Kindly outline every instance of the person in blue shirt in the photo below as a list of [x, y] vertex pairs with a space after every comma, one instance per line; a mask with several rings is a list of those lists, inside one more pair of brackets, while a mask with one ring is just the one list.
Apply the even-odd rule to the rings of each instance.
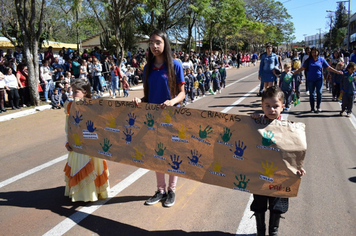
[[343, 116], [344, 112], [347, 111], [347, 115], [345, 116], [349, 117], [352, 112], [352, 108], [353, 106], [356, 88], [356, 77], [355, 73], [356, 69], [356, 65], [354, 62], [350, 62], [348, 65], [341, 81], [341, 90], [343, 91], [342, 102], [342, 109], [339, 116]]
[[226, 68], [224, 67], [224, 63], [220, 62], [219, 65], [220, 66], [219, 71], [221, 78], [220, 84], [220, 88], [225, 88], [226, 84]]
[[[272, 86], [274, 81], [275, 81], [276, 77], [274, 73], [274, 68], [279, 67], [279, 63], [278, 58], [276, 54], [272, 52], [273, 49], [271, 44], [267, 43], [265, 47], [266, 47], [266, 53], [261, 54], [260, 63], [258, 79], [263, 83], [264, 89], [268, 89], [267, 88]], [[261, 92], [261, 90], [258, 95], [259, 97]]]
[[292, 94], [295, 88], [295, 82], [293, 76], [293, 75], [291, 72], [291, 65], [290, 63], [286, 63], [285, 65], [284, 63], [284, 71], [281, 73], [279, 82], [279, 86], [283, 92], [284, 94], [284, 104], [285, 108], [283, 108], [287, 111], [289, 110], [291, 101], [292, 99]]
[[203, 97], [204, 95], [205, 97], [205, 88], [204, 84], [206, 79], [201, 67], [198, 67], [197, 70], [197, 78], [196, 76], [198, 83], [199, 81], [199, 85], [197, 91], [198, 89], [197, 94], [198, 97], [201, 94], [198, 92], [201, 92]]
[[186, 68], [186, 72], [188, 79], [188, 95], [191, 100], [191, 103], [193, 103], [195, 99], [196, 94], [196, 90], [195, 83], [196, 79], [190, 68]]
[[218, 93], [217, 92], [221, 93], [220, 83], [221, 79], [221, 76], [218, 69], [219, 69], [217, 65], [215, 65], [212, 74], [213, 90], [214, 94]]
[[258, 59], [258, 54], [257, 56], [256, 52], [252, 55], [251, 60], [252, 62], [254, 66], [255, 66]]
[[212, 76], [211, 72], [209, 71], [209, 67], [207, 66], [206, 65], [204, 74], [205, 76], [205, 85], [204, 83], [205, 87], [205, 91], [209, 91], [209, 93], [213, 94], [213, 92], [211, 88], [211, 84]]
[[356, 63], [356, 48], [353, 48], [353, 51], [350, 58], [350, 62], [352, 62]]
[[[293, 74], [297, 74], [305, 70], [307, 71], [307, 76], [306, 76], [308, 83], [309, 97], [311, 112], [315, 112], [317, 113], [321, 112], [321, 106], [320, 108], [322, 98], [323, 78], [323, 68], [335, 73], [340, 74], [344, 72], [336, 70], [329, 65], [324, 58], [320, 57], [319, 49], [313, 47], [308, 58], [300, 69], [296, 70]], [[317, 94], [317, 98], [316, 109], [318, 110], [315, 110], [315, 90]]]
[[[144, 68], [143, 77], [144, 95], [141, 99], [136, 97], [132, 101], [138, 106], [139, 103], [144, 102], [160, 104], [162, 108], [169, 106], [174, 106], [182, 102], [185, 97], [184, 86], [184, 76], [182, 64], [178, 60], [173, 60], [172, 51], [170, 47], [169, 39], [166, 33], [160, 30], [156, 30], [150, 35], [149, 44], [149, 49], [147, 63]], [[174, 205], [175, 201], [175, 191], [178, 178], [177, 176], [169, 175], [168, 193], [166, 190], [165, 174], [156, 172], [157, 187], [158, 189], [152, 197], [145, 202], [148, 205], [153, 205], [165, 199], [164, 206], [169, 207]]]

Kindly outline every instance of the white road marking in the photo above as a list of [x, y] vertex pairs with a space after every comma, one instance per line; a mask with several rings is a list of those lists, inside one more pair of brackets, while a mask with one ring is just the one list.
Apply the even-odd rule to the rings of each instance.
[[241, 220], [235, 236], [256, 234], [257, 230], [256, 227], [255, 218], [253, 217], [251, 218], [254, 212], [250, 211], [250, 206], [253, 200], [253, 195], [251, 194]]
[[1, 188], [16, 181], [28, 176], [42, 170], [43, 169], [53, 165], [57, 163], [66, 159], [67, 159], [68, 154], [66, 154], [62, 156], [52, 160], [48, 162], [34, 168], [24, 172], [20, 174], [8, 179], [4, 181], [0, 182], [0, 188]]
[[242, 97], [236, 101], [232, 104], [221, 111], [222, 113], [226, 113], [230, 110], [235, 106], [242, 102], [243, 100], [249, 96], [255, 91], [259, 88], [260, 88], [260, 85], [257, 86], [251, 90]]
[[78, 211], [69, 217], [64, 220], [49, 231], [43, 235], [45, 236], [56, 236], [65, 234], [67, 232], [81, 221], [98, 209], [111, 199], [118, 194], [137, 180], [150, 170], [140, 168], [112, 188], [111, 188], [108, 199], [101, 200], [83, 207]]
[[356, 118], [354, 114], [352, 112], [351, 115], [350, 119], [349, 119], [351, 123], [354, 127], [356, 130]]
[[246, 79], [247, 78], [253, 75], [258, 73], [258, 71], [255, 72], [240, 79], [234, 82], [227, 85], [225, 86], [228, 87], [234, 85], [234, 84]]

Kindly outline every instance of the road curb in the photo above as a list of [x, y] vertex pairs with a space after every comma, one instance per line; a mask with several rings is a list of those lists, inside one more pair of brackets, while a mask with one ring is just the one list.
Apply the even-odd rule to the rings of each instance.
[[34, 108], [25, 110], [23, 111], [16, 112], [11, 114], [0, 116], [0, 122], [6, 121], [17, 118], [25, 116], [36, 113], [40, 111], [51, 109], [52, 106], [50, 105], [41, 105], [43, 106], [38, 106]]

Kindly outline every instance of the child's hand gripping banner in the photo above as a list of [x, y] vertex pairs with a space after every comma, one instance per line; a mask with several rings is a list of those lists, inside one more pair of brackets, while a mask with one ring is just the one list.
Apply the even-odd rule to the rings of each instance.
[[276, 120], [271, 123], [263, 118], [255, 120], [248, 116], [177, 107], [168, 107], [161, 109], [160, 105], [143, 103], [137, 107], [131, 102], [99, 99], [95, 100], [88, 100], [75, 102], [71, 105], [68, 123], [68, 139], [71, 146], [76, 152], [109, 160], [186, 178], [210, 184], [261, 195], [284, 197], [296, 197], [301, 179], [296, 173], [298, 168], [302, 166], [306, 151], [305, 124]]

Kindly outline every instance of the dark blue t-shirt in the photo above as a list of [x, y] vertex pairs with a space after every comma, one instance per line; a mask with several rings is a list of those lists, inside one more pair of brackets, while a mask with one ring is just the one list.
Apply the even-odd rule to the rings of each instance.
[[[169, 88], [168, 81], [168, 70], [166, 65], [165, 63], [160, 67], [162, 68], [157, 68], [153, 67], [150, 74], [148, 78], [148, 84], [149, 88], [148, 97], [148, 101], [149, 103], [160, 104], [166, 101], [166, 100], [170, 100], [172, 99]], [[183, 70], [182, 66], [180, 62], [176, 60], [173, 60], [175, 74], [176, 76], [176, 81], [177, 85], [180, 84], [185, 83]], [[145, 66], [143, 74], [145, 74], [145, 70], [146, 68]]]

